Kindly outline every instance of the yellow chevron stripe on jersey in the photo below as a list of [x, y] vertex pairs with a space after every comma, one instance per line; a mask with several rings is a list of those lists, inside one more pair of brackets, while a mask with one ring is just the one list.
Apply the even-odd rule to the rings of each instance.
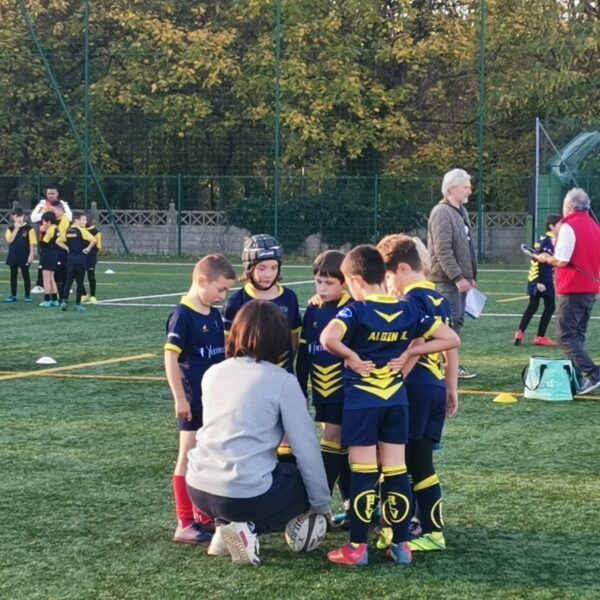
[[443, 367], [440, 361], [440, 354], [438, 353], [428, 355], [417, 362], [418, 364], [426, 368], [439, 380], [443, 380], [445, 376], [445, 372]]
[[396, 379], [396, 377], [378, 378], [374, 378], [369, 376], [365, 377], [361, 380], [361, 383], [365, 383], [378, 388], [384, 389], [394, 382]]
[[319, 393], [322, 397], [326, 398], [333, 394], [342, 388], [342, 384], [341, 383], [338, 385], [328, 390], [322, 389], [318, 386], [315, 384], [313, 384], [313, 389]]
[[324, 375], [331, 373], [335, 370], [341, 370], [342, 363], [340, 362], [326, 367], [313, 363], [313, 369], [318, 372], [319, 376]]
[[328, 375], [322, 375], [317, 372], [312, 371], [314, 372], [312, 374], [313, 378], [323, 382], [324, 383], [328, 382], [336, 378], [342, 377], [341, 376], [341, 366], [339, 369], [334, 372]]
[[441, 304], [445, 299], [444, 297], [436, 298], [430, 295], [427, 295], [427, 296], [433, 304], [435, 307], [439, 307]]
[[403, 383], [401, 380], [399, 383], [390, 387], [386, 389], [378, 389], [378, 388], [360, 385], [355, 384], [354, 387], [363, 391], [370, 393], [383, 399], [387, 401], [391, 397], [402, 387]]
[[342, 377], [339, 373], [337, 378], [331, 381], [326, 382], [322, 381], [318, 378], [313, 378], [313, 386], [317, 386], [323, 390], [327, 390], [334, 386], [338, 384], [342, 381]]
[[404, 312], [400, 311], [392, 314], [387, 314], [377, 310], [373, 311], [382, 318], [388, 323], [392, 322]]
[[398, 371], [392, 369], [386, 365], [386, 366], [381, 367], [379, 368], [375, 368], [371, 370], [370, 375], [374, 375], [378, 377], [381, 377], [393, 375], [394, 376], [398, 374]]

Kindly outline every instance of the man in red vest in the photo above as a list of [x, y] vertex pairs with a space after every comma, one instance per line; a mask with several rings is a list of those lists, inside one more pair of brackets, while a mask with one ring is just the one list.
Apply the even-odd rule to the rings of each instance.
[[565, 197], [563, 205], [563, 218], [559, 226], [554, 256], [545, 253], [539, 254], [538, 261], [556, 266], [556, 289], [558, 296], [558, 305], [556, 315], [556, 324], [559, 343], [575, 367], [584, 377], [580, 394], [587, 394], [600, 387], [600, 367], [594, 363], [584, 345], [587, 328], [596, 296], [600, 290], [600, 227], [589, 214], [590, 198], [582, 188], [574, 188], [569, 191]]

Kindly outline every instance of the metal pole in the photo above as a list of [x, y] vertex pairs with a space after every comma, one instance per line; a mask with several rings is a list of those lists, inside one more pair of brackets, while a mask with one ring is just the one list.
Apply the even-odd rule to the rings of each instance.
[[486, 109], [485, 65], [485, 47], [487, 12], [486, 0], [480, 0], [480, 26], [479, 79], [479, 139], [478, 162], [478, 183], [477, 206], [478, 221], [477, 242], [479, 260], [484, 260], [484, 241], [483, 236], [485, 223], [484, 222], [484, 157], [485, 135]]
[[84, 0], [84, 207], [86, 211], [88, 210], [89, 196], [88, 182], [89, 178], [89, 146], [90, 142], [89, 119], [89, 27], [89, 0]]
[[377, 243], [379, 239], [379, 213], [378, 215], [379, 207], [379, 178], [377, 174], [375, 174], [374, 179], [374, 239], [373, 243]]
[[280, 200], [281, 145], [280, 134], [281, 104], [280, 90], [281, 78], [281, 0], [275, 0], [276, 17], [275, 28], [275, 44], [276, 48], [275, 63], [275, 88], [274, 92], [275, 98], [274, 148], [274, 198], [273, 231], [274, 237], [278, 238], [278, 207]]
[[182, 256], [182, 217], [181, 213], [182, 197], [182, 179], [181, 174], [177, 174], [177, 215], [178, 233], [177, 240], [178, 256]]
[[540, 127], [539, 129], [540, 122], [538, 117], [536, 117], [535, 122], [535, 169], [534, 192], [534, 209], [532, 217], [533, 225], [532, 230], [532, 238], [531, 242], [533, 246], [537, 238], [537, 228], [539, 204], [539, 181], [540, 159]]
[[[65, 100], [40, 42], [36, 34], [29, 14], [23, 0], [17, 0], [20, 9], [31, 37], [49, 78], [53, 90], [57, 98], [77, 144], [80, 152], [85, 156], [84, 146], [80, 134]], [[127, 245], [113, 213], [110, 205], [102, 187], [99, 179], [93, 166], [88, 160], [87, 162], [90, 175], [96, 186], [109, 215], [112, 224], [117, 234], [126, 253], [130, 253]]]

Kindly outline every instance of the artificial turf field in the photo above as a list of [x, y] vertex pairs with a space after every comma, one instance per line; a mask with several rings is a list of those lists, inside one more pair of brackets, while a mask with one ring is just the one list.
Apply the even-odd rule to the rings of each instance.
[[[598, 433], [600, 398], [555, 404], [521, 400], [513, 405], [493, 404], [494, 391], [522, 392], [520, 375], [530, 353], [560, 356], [559, 350], [537, 352], [531, 341], [538, 320], [531, 323], [524, 348], [514, 348], [510, 342], [520, 314], [527, 301], [498, 302], [524, 295], [526, 276], [524, 265], [506, 269], [485, 268], [479, 278], [480, 289], [490, 297], [485, 311], [495, 315], [468, 322], [463, 334], [462, 363], [478, 371], [479, 377], [459, 387], [488, 394], [461, 394], [459, 414], [447, 423], [442, 449], [435, 457], [444, 490], [447, 551], [416, 555], [410, 568], [393, 567], [372, 545], [368, 569], [328, 565], [325, 554], [345, 541], [346, 535], [335, 530], [312, 554], [296, 555], [289, 551], [280, 533], [261, 538], [262, 567], [237, 568], [230, 561], [206, 556], [205, 549], [171, 542], [175, 522], [170, 479], [177, 451], [177, 434], [168, 387], [162, 376], [162, 348], [166, 315], [188, 286], [192, 264], [137, 261], [98, 264], [98, 299], [128, 299], [92, 306], [84, 314], [17, 303], [0, 307], [4, 327], [0, 358], [0, 598], [324, 598], [600, 598], [600, 445]], [[600, 311], [597, 307], [588, 331], [588, 346], [598, 362], [600, 355]], [[311, 280], [311, 269], [283, 267], [286, 284]], [[42, 372], [34, 361], [44, 354], [56, 358], [59, 370]], [[310, 283], [293, 286], [303, 306], [314, 289]], [[8, 294], [8, 269], [0, 279], [0, 301]]]

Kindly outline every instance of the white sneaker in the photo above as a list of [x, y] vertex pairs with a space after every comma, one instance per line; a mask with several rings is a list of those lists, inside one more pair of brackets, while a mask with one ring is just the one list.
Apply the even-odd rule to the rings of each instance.
[[259, 549], [260, 549], [258, 537], [252, 530], [249, 523], [245, 522], [233, 522], [229, 524], [220, 526], [221, 536], [235, 564], [250, 564], [257, 566], [261, 564]]
[[207, 553], [209, 555], [220, 557], [227, 557], [231, 555], [223, 539], [221, 532], [221, 526], [217, 526], [211, 542], [208, 548]]
[[43, 287], [35, 285], [31, 290], [31, 293], [36, 294], [42, 294], [44, 291]]

